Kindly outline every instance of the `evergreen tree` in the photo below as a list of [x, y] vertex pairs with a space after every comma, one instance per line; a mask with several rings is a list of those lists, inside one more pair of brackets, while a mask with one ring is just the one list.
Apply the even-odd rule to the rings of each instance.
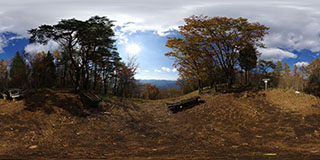
[[27, 71], [27, 67], [24, 61], [19, 52], [16, 52], [16, 56], [13, 59], [12, 63], [10, 67], [10, 79], [11, 77], [10, 83], [10, 87], [14, 87], [24, 89], [26, 88], [28, 84]]
[[45, 57], [44, 56], [43, 62], [45, 66], [45, 71], [43, 76], [42, 74], [45, 83], [44, 87], [53, 87], [55, 85], [56, 77], [57, 77], [56, 74], [56, 67], [54, 63], [54, 58], [50, 52], [48, 52]]
[[249, 46], [245, 46], [241, 51], [240, 49], [239, 56], [239, 62], [242, 69], [245, 70], [245, 82], [247, 86], [248, 84], [248, 77], [249, 71], [256, 67], [257, 63], [257, 52], [253, 45], [247, 45]]

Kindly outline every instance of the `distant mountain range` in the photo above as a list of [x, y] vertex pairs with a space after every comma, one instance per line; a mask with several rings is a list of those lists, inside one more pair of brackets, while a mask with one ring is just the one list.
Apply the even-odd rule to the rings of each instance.
[[176, 87], [174, 88], [179, 88], [179, 86], [175, 83], [178, 81], [174, 80], [138, 80], [140, 83], [145, 84], [150, 83], [151, 85], [155, 85], [158, 87], [156, 88], [162, 89], [166, 89]]

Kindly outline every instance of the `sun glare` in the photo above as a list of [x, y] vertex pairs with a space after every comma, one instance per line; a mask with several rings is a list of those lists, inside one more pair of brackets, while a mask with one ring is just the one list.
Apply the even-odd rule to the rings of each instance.
[[129, 43], [126, 47], [126, 52], [131, 55], [135, 55], [139, 53], [141, 50], [140, 46], [138, 44], [132, 43], [130, 45]]

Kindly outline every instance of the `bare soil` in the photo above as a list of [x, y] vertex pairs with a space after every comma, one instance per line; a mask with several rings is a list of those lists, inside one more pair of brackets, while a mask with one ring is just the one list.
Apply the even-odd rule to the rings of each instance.
[[93, 108], [83, 104], [79, 96], [67, 91], [58, 91], [48, 90], [37, 94], [27, 95], [24, 100], [15, 102], [11, 101], [0, 100], [0, 159], [33, 159], [37, 158], [56, 159], [320, 159], [320, 107], [318, 98], [308, 95], [279, 90], [272, 90], [265, 92], [247, 92], [212, 95], [207, 94], [200, 97], [204, 102], [175, 114], [169, 111], [165, 104], [158, 101], [128, 100], [122, 100], [114, 98], [100, 104], [98, 108]]

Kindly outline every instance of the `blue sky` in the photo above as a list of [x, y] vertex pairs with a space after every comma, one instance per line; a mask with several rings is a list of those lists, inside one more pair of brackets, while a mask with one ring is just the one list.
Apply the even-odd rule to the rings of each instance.
[[0, 1], [0, 59], [5, 59], [12, 58], [16, 51], [24, 51], [32, 53], [57, 49], [58, 45], [52, 42], [45, 46], [37, 44], [28, 44], [28, 37], [27, 30], [31, 29], [43, 24], [55, 24], [62, 19], [74, 18], [85, 20], [95, 15], [106, 16], [115, 22], [116, 27], [114, 29], [116, 35], [118, 51], [125, 61], [128, 57], [135, 56], [139, 67], [136, 79], [176, 79], [178, 74], [172, 65], [174, 61], [163, 55], [170, 50], [165, 47], [167, 36], [176, 36], [178, 27], [184, 24], [183, 19], [192, 15], [224, 16], [236, 18], [241, 17], [248, 18], [250, 22], [258, 22], [271, 28], [264, 41], [266, 48], [258, 50], [262, 53], [260, 59], [286, 62], [292, 66], [295, 64], [302, 65], [307, 64], [319, 56], [320, 50], [320, 1], [316, 0], [230, 0], [226, 0], [222, 2], [218, 0], [174, 0], [92, 0], [88, 1], [78, 0], [31, 0], [25, 1], [11, 0], [9, 1]]

